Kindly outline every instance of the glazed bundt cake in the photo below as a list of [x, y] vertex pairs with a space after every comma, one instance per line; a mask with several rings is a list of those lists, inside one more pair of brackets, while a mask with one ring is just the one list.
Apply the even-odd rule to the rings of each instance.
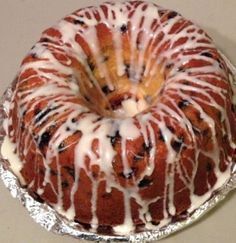
[[17, 77], [6, 126], [7, 135], [3, 146], [11, 143], [21, 162], [15, 171], [21, 182], [33, 197], [55, 208], [60, 214], [94, 232], [114, 234], [127, 234], [160, 227], [176, 220], [186, 217], [207, 200], [225, 183], [230, 176], [236, 141], [235, 118], [232, 87], [227, 66], [211, 39], [204, 31], [174, 11], [167, 10], [152, 3], [140, 1], [132, 1], [122, 2], [117, 1], [105, 3], [97, 7], [87, 7], [72, 13], [44, 32], [23, 61]]

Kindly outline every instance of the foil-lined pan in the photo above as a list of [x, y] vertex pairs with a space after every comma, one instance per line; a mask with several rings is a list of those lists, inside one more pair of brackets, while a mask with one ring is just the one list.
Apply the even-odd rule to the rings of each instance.
[[[49, 206], [43, 203], [38, 202], [31, 196], [29, 194], [26, 189], [21, 186], [17, 178], [9, 168], [9, 162], [4, 159], [0, 152], [0, 176], [6, 187], [10, 192], [13, 197], [18, 199], [24, 206], [34, 220], [47, 230], [62, 235], [69, 235], [75, 238], [91, 241], [102, 242], [148, 242], [161, 239], [170, 235], [171, 234], [176, 232], [193, 223], [207, 213], [226, 197], [229, 193], [231, 191], [236, 188], [236, 161], [232, 161], [232, 171], [230, 177], [225, 185], [215, 192], [213, 196], [201, 206], [192, 213], [188, 218], [175, 222], [156, 230], [146, 231], [139, 233], [135, 233], [128, 236], [113, 236], [101, 235], [81, 230], [76, 223], [71, 222], [65, 219]], [[4, 125], [4, 120], [8, 114], [7, 104], [10, 102], [15, 84], [13, 82], [4, 94], [0, 101], [0, 147], [1, 147], [5, 136]], [[222, 54], [228, 66], [231, 71], [232, 81], [235, 87], [236, 92], [236, 67]]]

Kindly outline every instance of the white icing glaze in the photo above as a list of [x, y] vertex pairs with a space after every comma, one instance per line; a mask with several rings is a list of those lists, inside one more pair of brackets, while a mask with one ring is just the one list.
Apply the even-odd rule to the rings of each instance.
[[121, 104], [121, 108], [118, 109], [114, 111], [115, 115], [116, 113], [118, 117], [132, 117], [148, 108], [148, 106], [147, 102], [144, 101], [146, 100], [140, 100], [136, 101], [136, 100], [132, 98], [124, 100]]
[[[37, 129], [38, 141], [40, 143], [50, 127], [59, 124], [57, 131], [50, 137], [43, 162], [45, 173], [42, 188], [38, 187], [38, 194], [43, 195], [46, 185], [50, 184], [57, 197], [57, 202], [54, 206], [58, 212], [72, 220], [76, 215], [75, 195], [79, 186], [80, 174], [83, 169], [91, 182], [91, 209], [92, 219], [90, 223], [94, 232], [100, 223], [97, 214], [98, 186], [102, 178], [94, 178], [91, 172], [92, 166], [98, 165], [106, 180], [106, 192], [111, 193], [113, 187], [123, 193], [124, 201], [124, 223], [113, 228], [116, 233], [127, 234], [136, 229], [132, 220], [131, 199], [135, 199], [139, 206], [139, 217], [148, 229], [153, 229], [152, 216], [149, 211], [149, 206], [162, 198], [158, 196], [148, 199], [142, 198], [138, 184], [146, 177], [152, 176], [155, 170], [161, 141], [158, 140], [157, 127], [165, 145], [166, 152], [164, 178], [164, 188], [163, 213], [164, 217], [161, 221], [159, 227], [169, 223], [177, 211], [175, 203], [175, 178], [176, 174], [190, 193], [191, 206], [188, 210], [190, 213], [210, 197], [213, 191], [223, 185], [229, 176], [232, 153], [228, 155], [223, 151], [228, 168], [223, 172], [220, 171], [220, 146], [216, 138], [216, 122], [206, 110], [202, 108], [202, 104], [213, 107], [220, 113], [222, 124], [222, 134], [227, 134], [231, 149], [235, 149], [230, 123], [226, 112], [227, 100], [230, 95], [225, 86], [220, 86], [209, 79], [223, 83], [228, 83], [228, 76], [217, 60], [209, 55], [215, 48], [210, 39], [195, 26], [177, 14], [164, 21], [164, 17], [171, 13], [153, 4], [142, 2], [136, 7], [130, 2], [116, 2], [103, 4], [107, 9], [107, 15], [101, 7], [86, 8], [68, 16], [81, 24], [74, 24], [65, 19], [53, 27], [60, 33], [61, 37], [54, 36], [44, 33], [43, 37], [51, 41], [45, 43], [40, 41], [30, 52], [41, 59], [23, 64], [21, 68], [15, 94], [19, 99], [17, 106], [19, 123], [23, 118], [25, 112], [34, 112], [37, 106], [43, 102], [47, 102], [47, 106], [36, 114], [34, 119], [28, 122], [29, 133], [24, 136], [25, 145], [23, 153], [26, 157], [31, 147], [33, 130]], [[84, 49], [76, 40], [78, 34], [86, 41], [98, 68], [100, 78], [104, 80], [109, 89], [113, 92], [114, 86], [107, 65], [103, 62], [104, 58], [97, 33], [97, 26], [100, 22], [105, 24], [112, 34], [112, 42], [115, 52], [117, 77], [125, 75], [125, 66], [123, 52], [122, 26], [129, 33], [131, 54], [130, 58], [129, 77], [132, 84], [132, 92], [134, 95], [143, 76], [149, 77], [149, 81], [144, 85], [148, 86], [155, 74], [159, 72], [164, 76], [168, 65], [172, 67], [165, 75], [164, 83], [161, 88], [164, 93], [164, 101], [158, 98], [148, 114], [144, 112], [149, 105], [143, 99], [137, 101], [133, 97], [122, 100], [120, 109], [115, 109], [114, 113], [126, 118], [106, 118], [94, 113], [82, 101], [75, 103], [72, 99], [77, 98], [86, 99], [80, 91], [84, 81], [90, 87], [94, 87], [111, 110], [109, 101], [88, 63], [89, 57]], [[145, 144], [149, 148], [147, 165], [138, 178], [132, 178], [134, 185], [126, 188], [117, 181], [113, 167], [116, 151], [111, 144], [111, 140], [118, 133], [120, 138], [123, 175], [127, 180], [133, 172], [129, 162], [127, 144], [133, 142], [141, 136]], [[70, 193], [70, 207], [66, 212], [63, 208], [63, 194], [60, 155], [60, 145], [76, 132], [81, 132], [80, 140], [67, 146], [75, 145], [74, 152], [74, 181]], [[214, 172], [218, 181], [212, 186], [208, 183], [208, 190], [202, 197], [194, 195], [194, 181], [198, 167], [198, 158], [200, 154], [208, 157], [215, 163]], [[188, 117], [178, 105], [179, 99], [193, 106], [201, 119], [209, 129], [211, 134], [212, 148], [206, 151], [198, 145], [193, 125]], [[20, 162], [12, 152], [20, 146], [18, 141], [16, 145], [10, 145], [10, 140], [6, 138], [1, 150], [7, 159], [18, 162], [13, 167], [20, 179], [20, 171], [24, 162]], [[184, 146], [195, 151], [192, 158], [187, 159], [192, 169], [192, 173], [187, 172], [187, 168], [179, 163]], [[186, 139], [190, 141], [188, 146], [166, 124], [167, 118], [174, 127], [178, 125], [180, 129], [186, 131]], [[18, 90], [19, 86], [36, 77], [40, 78], [41, 84], [25, 90]], [[79, 71], [71, 68], [72, 58], [82, 65], [87, 75], [85, 81]], [[51, 171], [50, 166], [55, 160], [57, 171], [57, 190], [53, 184], [50, 175]], [[199, 67], [184, 68], [193, 60], [207, 62]], [[36, 72], [29, 77], [21, 78], [24, 72], [31, 69]], [[154, 40], [160, 35], [164, 36], [154, 46]], [[180, 25], [173, 34], [173, 28], [179, 20]], [[97, 148], [94, 152], [93, 144], [94, 140], [98, 140]], [[56, 58], [56, 54], [66, 57], [60, 61]], [[180, 146], [177, 150], [173, 147], [173, 140]], [[182, 38], [186, 38], [185, 43], [177, 45]], [[169, 44], [168, 49], [160, 49], [164, 44]], [[14, 135], [21, 134], [20, 128], [16, 129]], [[12, 116], [6, 124], [13, 125]], [[152, 46], [151, 55], [145, 55]], [[33, 187], [36, 181], [32, 181], [28, 187]], [[206, 55], [201, 55], [201, 51], [193, 52], [199, 48]], [[100, 16], [98, 21], [95, 16], [95, 12]], [[160, 97], [158, 89], [154, 95]], [[199, 95], [188, 95], [190, 91]], [[47, 72], [43, 69], [49, 69], [55, 72]], [[219, 105], [216, 95], [222, 101]], [[65, 121], [61, 114], [67, 114]], [[14, 101], [9, 109], [14, 109]], [[84, 162], [89, 158], [89, 166]], [[164, 10], [163, 17], [159, 12]], [[135, 10], [132, 16], [128, 15]], [[12, 131], [9, 136], [14, 136]], [[78, 121], [74, 119], [80, 117]]]

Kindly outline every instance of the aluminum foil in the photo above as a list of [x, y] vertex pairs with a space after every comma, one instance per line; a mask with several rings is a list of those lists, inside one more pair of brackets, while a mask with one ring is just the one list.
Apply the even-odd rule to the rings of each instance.
[[[69, 235], [75, 238], [80, 239], [99, 242], [148, 242], [161, 239], [170, 235], [171, 234], [176, 232], [193, 223], [213, 208], [229, 194], [229, 192], [236, 188], [236, 163], [232, 167], [232, 173], [227, 183], [221, 188], [206, 202], [192, 213], [189, 217], [178, 222], [172, 223], [160, 229], [152, 231], [146, 231], [139, 233], [132, 234], [128, 236], [106, 236], [84, 231], [78, 228], [78, 224], [68, 221], [57, 213], [55, 210], [43, 203], [38, 202], [34, 198], [30, 196], [26, 189], [22, 188], [17, 178], [10, 170], [8, 161], [4, 160], [0, 153], [0, 176], [1, 178], [13, 197], [18, 199], [25, 207], [33, 219], [47, 230], [62, 235]], [[9, 88], [8, 88], [0, 101], [0, 148], [2, 144], [5, 134], [3, 127], [3, 122], [7, 115], [6, 103], [10, 101], [12, 94], [12, 90], [14, 86], [14, 81]], [[232, 79], [236, 90], [236, 68], [223, 54], [223, 56], [231, 71]]]

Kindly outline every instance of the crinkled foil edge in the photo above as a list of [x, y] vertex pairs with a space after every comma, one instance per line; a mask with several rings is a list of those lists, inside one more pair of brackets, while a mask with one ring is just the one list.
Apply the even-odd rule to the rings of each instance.
[[[230, 191], [236, 188], [236, 164], [233, 164], [231, 176], [226, 184], [222, 187], [206, 202], [192, 213], [188, 218], [178, 222], [172, 223], [160, 229], [152, 231], [145, 231], [141, 233], [132, 234], [128, 236], [106, 236], [82, 231], [76, 227], [76, 224], [68, 221], [61, 216], [53, 209], [51, 207], [37, 201], [32, 197], [29, 194], [26, 189], [22, 188], [18, 180], [8, 167], [8, 162], [0, 155], [0, 176], [6, 187], [10, 192], [13, 197], [18, 199], [24, 206], [34, 220], [47, 230], [62, 235], [69, 235], [75, 238], [91, 241], [102, 242], [145, 242], [159, 240], [170, 235], [171, 234], [176, 232], [193, 223], [212, 209], [227, 196]], [[5, 134], [3, 127], [3, 122], [6, 116], [6, 109], [5, 102], [9, 102], [11, 100], [14, 81], [11, 86], [6, 91], [0, 101], [0, 148], [3, 142]], [[231, 72], [234, 84], [236, 85], [236, 67], [222, 54]]]

